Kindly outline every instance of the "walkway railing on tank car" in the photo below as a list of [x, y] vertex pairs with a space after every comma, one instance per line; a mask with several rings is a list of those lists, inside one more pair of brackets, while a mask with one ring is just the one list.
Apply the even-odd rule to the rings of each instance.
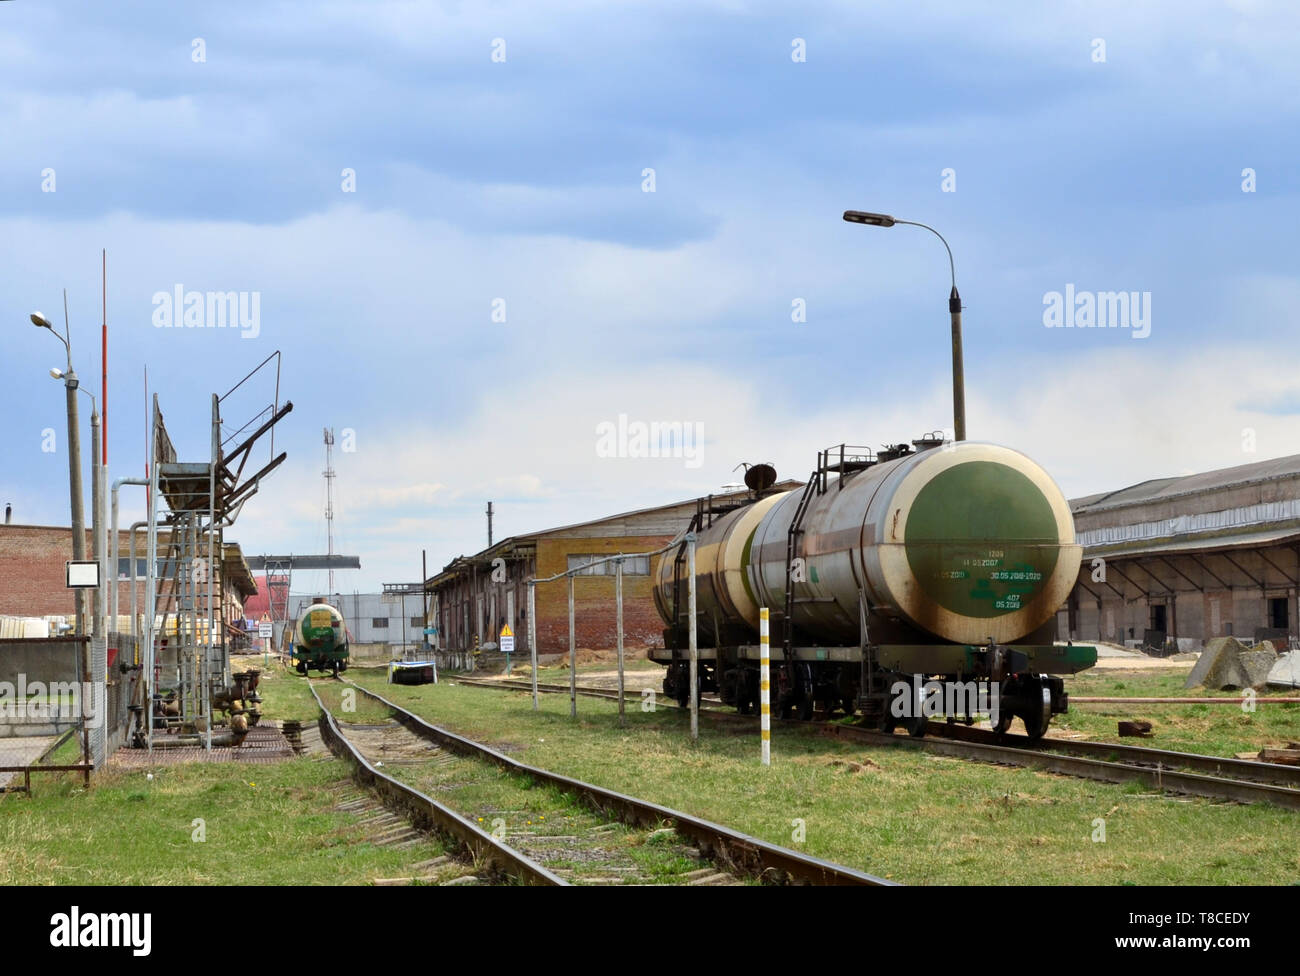
[[687, 550], [688, 568], [688, 632], [690, 689], [691, 738], [698, 741], [698, 646], [697, 642], [695, 560], [696, 533], [690, 529], [679, 534], [666, 545], [655, 550], [635, 553], [619, 553], [596, 559], [545, 578], [534, 578], [527, 581], [529, 641], [531, 659], [533, 710], [539, 709], [538, 696], [535, 585], [567, 578], [570, 670], [570, 715], [575, 718], [577, 713], [576, 666], [576, 647], [574, 578], [595, 566], [612, 563], [616, 566], [615, 593], [618, 672], [618, 701], [620, 725], [625, 725], [624, 633], [623, 628], [623, 562], [628, 559], [661, 555], [684, 544]]

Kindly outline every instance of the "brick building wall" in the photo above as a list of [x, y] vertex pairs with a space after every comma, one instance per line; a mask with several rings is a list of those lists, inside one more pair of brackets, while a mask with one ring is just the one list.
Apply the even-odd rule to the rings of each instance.
[[[0, 614], [37, 617], [61, 615], [70, 616], [75, 613], [74, 592], [66, 587], [65, 563], [72, 558], [72, 533], [70, 528], [61, 527], [2, 524], [0, 528]], [[231, 622], [242, 618], [242, 604], [233, 588], [228, 588], [222, 617]], [[118, 582], [119, 615], [124, 617], [131, 612], [131, 583]], [[128, 561], [130, 554], [130, 530], [119, 530], [119, 561]], [[136, 557], [139, 562], [146, 557], [146, 532], [140, 529], [136, 537]], [[143, 579], [136, 586], [136, 613], [143, 613], [145, 601]], [[86, 529], [86, 557], [91, 558], [93, 551], [92, 532]], [[164, 555], [166, 536], [160, 533], [159, 552]], [[87, 613], [92, 595], [88, 590]]]
[[[66, 588], [65, 562], [72, 559], [72, 533], [70, 528], [8, 524], [0, 526], [0, 613], [27, 616], [72, 615], [75, 611], [73, 591]], [[130, 584], [119, 584], [120, 614], [129, 612]], [[121, 554], [127, 555], [130, 541], [128, 531], [119, 533]], [[94, 549], [91, 529], [86, 529], [86, 553], [89, 559]], [[143, 608], [142, 587], [137, 587], [137, 603]], [[137, 548], [143, 549], [143, 532], [137, 537]]]
[[[579, 576], [574, 579], [576, 646], [590, 648], [611, 648], [616, 646], [615, 576]], [[603, 538], [542, 538], [537, 541], [537, 576], [547, 577], [568, 569], [568, 554], [607, 554], [643, 552], [657, 549], [671, 541], [672, 536], [654, 536]], [[652, 595], [654, 578], [660, 556], [652, 557], [649, 576], [625, 575], [623, 590], [625, 647], [662, 646], [664, 625], [655, 608]], [[538, 653], [562, 653], [568, 650], [568, 614], [567, 581], [563, 579], [538, 585], [536, 595]]]

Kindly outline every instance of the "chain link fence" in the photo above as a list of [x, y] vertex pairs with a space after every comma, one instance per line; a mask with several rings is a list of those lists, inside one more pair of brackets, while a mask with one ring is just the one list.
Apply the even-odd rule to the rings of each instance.
[[104, 689], [102, 665], [98, 684], [94, 683], [92, 659], [103, 660], [104, 640], [94, 650], [88, 637], [55, 637], [0, 639], [0, 790], [30, 790], [32, 772], [82, 771], [88, 784], [92, 763], [92, 736], [97, 734], [102, 744], [104, 719]]

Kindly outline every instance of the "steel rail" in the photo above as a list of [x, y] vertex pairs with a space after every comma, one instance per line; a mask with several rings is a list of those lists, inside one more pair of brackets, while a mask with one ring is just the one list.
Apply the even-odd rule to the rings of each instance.
[[1168, 750], [1118, 743], [1050, 738], [1034, 740], [1019, 734], [998, 734], [989, 730], [969, 728], [961, 725], [931, 722], [927, 732], [945, 738], [1038, 750], [1052, 750], [1081, 756], [1117, 760], [1128, 764], [1160, 766], [1164, 768], [1178, 768], [1260, 783], [1290, 784], [1300, 788], [1300, 767], [1248, 760]]
[[[857, 726], [790, 720], [781, 724], [820, 729], [835, 734], [861, 737], [875, 744], [920, 748], [960, 758], [964, 756], [995, 764], [1024, 766], [1109, 783], [1143, 782], [1173, 792], [1245, 803], [1265, 803], [1300, 811], [1300, 789], [1278, 784], [1293, 783], [1300, 787], [1300, 767], [1084, 740], [1041, 739], [1036, 741], [1022, 735], [998, 734], [989, 730], [932, 722], [926, 731], [935, 737], [916, 738], [882, 733]], [[711, 709], [709, 713], [725, 720], [753, 722], [752, 717]], [[501, 682], [467, 681], [473, 687], [510, 687]], [[592, 697], [610, 697], [601, 689], [578, 690]]]
[[1071, 695], [1070, 702], [1074, 704], [1191, 704], [1240, 705], [1247, 702], [1254, 704], [1300, 704], [1300, 697], [1255, 697], [1251, 698], [1237, 697], [1203, 697], [1193, 698], [1155, 697], [1088, 697]]
[[483, 864], [487, 871], [506, 875], [528, 884], [570, 886], [568, 882], [497, 839], [461, 815], [416, 789], [376, 769], [347, 738], [313, 686], [308, 684], [321, 711], [320, 727], [322, 738], [331, 751], [352, 762], [356, 768], [354, 777], [363, 785], [376, 791], [387, 806], [404, 810], [416, 825], [450, 836], [467, 850], [477, 864]]
[[1031, 749], [951, 738], [916, 738], [883, 733], [852, 726], [828, 724], [824, 727], [835, 734], [846, 735], [876, 744], [916, 748], [958, 758], [974, 758], [988, 763], [1019, 766], [1117, 784], [1136, 782], [1167, 791], [1243, 803], [1265, 803], [1300, 812], [1300, 791], [1289, 787], [1201, 774], [1160, 766], [1153, 767], [1050, 752], [1043, 748]]
[[[454, 682], [474, 687], [501, 688], [507, 690], [531, 691], [532, 687], [530, 683], [515, 679], [499, 680], [489, 680], [456, 676]], [[578, 686], [575, 691], [578, 696], [597, 698], [618, 701], [618, 690]], [[539, 684], [537, 688], [539, 692], [569, 694], [571, 690], [568, 685], [548, 684]], [[678, 707], [676, 700], [656, 692], [656, 706], [666, 704], [671, 707]], [[722, 708], [722, 702], [701, 698], [700, 704], [701, 710]], [[636, 701], [640, 696], [640, 691], [630, 694], [625, 692], [624, 697], [625, 701]], [[448, 683], [453, 680], [448, 676]]]
[[380, 695], [346, 679], [340, 680], [391, 710], [400, 722], [412, 732], [457, 753], [492, 762], [507, 770], [575, 794], [594, 809], [612, 813], [624, 822], [645, 825], [670, 822], [680, 834], [692, 839], [705, 855], [767, 880], [780, 880], [782, 876], [810, 884], [833, 885], [892, 886], [897, 883], [767, 842], [721, 825], [657, 804], [522, 763], [490, 747], [432, 724]]

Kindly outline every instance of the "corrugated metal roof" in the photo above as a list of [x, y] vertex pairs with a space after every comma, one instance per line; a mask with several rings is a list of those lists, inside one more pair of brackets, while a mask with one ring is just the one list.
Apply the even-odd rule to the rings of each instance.
[[1145, 503], [1186, 495], [1224, 489], [1300, 475], [1300, 455], [1292, 455], [1279, 458], [1184, 476], [1148, 480], [1116, 491], [1085, 496], [1070, 501], [1071, 509], [1076, 514]]
[[1196, 552], [1210, 552], [1242, 548], [1267, 546], [1300, 540], [1300, 529], [1293, 527], [1265, 530], [1229, 536], [1216, 536], [1181, 539], [1145, 540], [1135, 543], [1090, 547], [1085, 550], [1084, 573], [1088, 569], [1086, 561], [1088, 556], [1097, 555], [1128, 558]]

